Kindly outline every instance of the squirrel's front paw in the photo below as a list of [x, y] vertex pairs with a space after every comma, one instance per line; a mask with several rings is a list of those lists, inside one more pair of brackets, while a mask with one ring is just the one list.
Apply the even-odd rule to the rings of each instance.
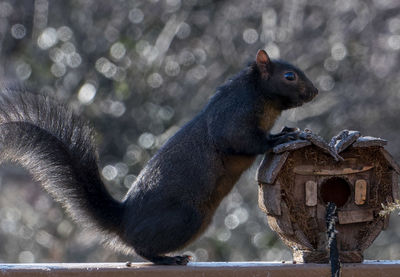
[[281, 131], [280, 133], [282, 134], [283, 133], [289, 133], [300, 132], [300, 129], [296, 127], [289, 127], [285, 126]]
[[299, 139], [299, 131], [294, 131], [296, 132], [288, 132], [276, 134], [268, 137], [268, 140], [271, 146], [274, 147], [278, 145]]
[[270, 134], [268, 137], [272, 139], [277, 138], [279, 139], [280, 138], [285, 135], [292, 134], [300, 133], [300, 129], [296, 127], [289, 127], [285, 126], [279, 133], [275, 134]]

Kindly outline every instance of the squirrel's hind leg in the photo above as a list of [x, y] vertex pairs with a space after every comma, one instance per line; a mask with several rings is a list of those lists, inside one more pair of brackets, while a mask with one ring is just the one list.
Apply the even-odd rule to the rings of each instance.
[[189, 256], [184, 255], [180, 256], [165, 256], [164, 254], [173, 252], [181, 249], [196, 237], [200, 232], [203, 219], [196, 210], [182, 203], [181, 207], [167, 208], [149, 211], [143, 219], [136, 217], [135, 222], [129, 220], [126, 230], [126, 241], [134, 247], [136, 253], [146, 259], [156, 264], [171, 265], [186, 265], [189, 261]]

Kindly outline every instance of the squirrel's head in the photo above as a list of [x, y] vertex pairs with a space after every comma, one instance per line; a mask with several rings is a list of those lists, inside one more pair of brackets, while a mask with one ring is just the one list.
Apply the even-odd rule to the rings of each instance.
[[318, 91], [311, 82], [301, 70], [290, 64], [283, 61], [272, 61], [264, 50], [259, 50], [256, 57], [256, 70], [258, 71], [259, 83], [262, 93], [265, 93], [265, 97], [273, 101], [283, 110], [300, 106], [305, 103], [311, 101], [318, 93]]

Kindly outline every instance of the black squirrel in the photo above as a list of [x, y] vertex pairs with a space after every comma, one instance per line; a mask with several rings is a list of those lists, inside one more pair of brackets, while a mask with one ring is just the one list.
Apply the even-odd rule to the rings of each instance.
[[255, 61], [237, 75], [220, 87], [203, 110], [171, 137], [147, 163], [122, 201], [115, 200], [106, 190], [99, 173], [92, 129], [63, 105], [57, 104], [47, 97], [3, 87], [0, 97], [0, 161], [12, 161], [28, 169], [34, 178], [64, 206], [73, 219], [104, 234], [107, 242], [116, 248], [129, 253], [134, 251], [141, 256], [156, 264], [187, 264], [189, 256], [166, 256], [165, 254], [182, 248], [199, 236], [211, 222], [214, 213], [223, 198], [228, 194], [243, 172], [251, 166], [257, 155], [267, 152], [275, 145], [296, 138], [296, 130], [287, 128], [273, 136], [269, 132], [281, 111], [299, 106], [311, 100], [319, 93], [302, 71], [292, 65], [282, 61], [272, 61], [264, 50], [259, 50]]

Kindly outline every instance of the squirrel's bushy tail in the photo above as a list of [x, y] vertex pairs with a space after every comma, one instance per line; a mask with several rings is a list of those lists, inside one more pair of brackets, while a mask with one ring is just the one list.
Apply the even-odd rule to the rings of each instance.
[[28, 170], [36, 181], [40, 182], [49, 193], [64, 206], [73, 219], [86, 225], [106, 233], [116, 233], [121, 222], [123, 214], [123, 206], [121, 202], [115, 200], [107, 191], [100, 177], [97, 162], [97, 156], [93, 142], [93, 132], [91, 128], [76, 117], [69, 110], [46, 97], [30, 93], [0, 88], [0, 162], [10, 161], [21, 165]]

